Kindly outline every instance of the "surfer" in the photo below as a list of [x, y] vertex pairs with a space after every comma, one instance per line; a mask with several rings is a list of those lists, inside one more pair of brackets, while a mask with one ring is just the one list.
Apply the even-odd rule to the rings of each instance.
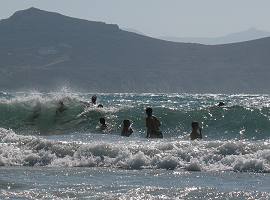
[[159, 128], [161, 125], [160, 121], [154, 116], [152, 114], [153, 111], [152, 108], [148, 107], [147, 109], [146, 107], [146, 115], [147, 115], [146, 119], [147, 135], [146, 137], [149, 138], [163, 138], [163, 135]]
[[59, 114], [64, 112], [67, 108], [64, 104], [64, 103], [61, 99], [58, 103], [58, 107], [56, 111], [56, 114]]
[[124, 120], [123, 123], [123, 128], [121, 134], [121, 136], [125, 136], [128, 137], [133, 133], [133, 129], [132, 129], [130, 120]]
[[202, 139], [202, 128], [200, 127], [198, 122], [194, 121], [193, 121], [191, 125], [192, 129], [192, 131], [190, 135], [190, 139], [193, 140], [198, 139]]

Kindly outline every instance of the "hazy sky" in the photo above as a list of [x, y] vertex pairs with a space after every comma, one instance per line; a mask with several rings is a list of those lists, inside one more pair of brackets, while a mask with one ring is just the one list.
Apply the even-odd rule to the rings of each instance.
[[253, 27], [264, 30], [270, 31], [270, 25], [269, 21], [270, 17], [270, 0], [0, 0], [0, 18], [6, 18], [18, 10], [25, 9], [31, 7], [35, 7], [46, 10], [59, 12], [65, 15], [96, 21], [103, 21], [107, 23], [112, 23], [117, 24], [121, 27], [125, 27], [132, 28], [152, 36], [175, 36], [179, 37], [186, 36], [190, 37], [195, 36], [210, 37], [221, 36], [229, 33], [241, 31]]

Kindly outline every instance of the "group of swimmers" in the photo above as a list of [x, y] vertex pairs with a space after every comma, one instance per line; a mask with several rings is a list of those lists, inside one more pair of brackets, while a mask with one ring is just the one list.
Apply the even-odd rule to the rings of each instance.
[[[163, 135], [160, 129], [161, 124], [158, 118], [153, 115], [153, 109], [149, 107], [145, 110], [147, 116], [146, 119], [146, 123], [147, 133], [146, 138], [163, 138]], [[191, 125], [192, 129], [192, 131], [190, 134], [190, 139], [193, 140], [198, 139], [202, 139], [202, 129], [199, 124], [199, 123], [194, 121]], [[133, 129], [132, 129], [130, 120], [127, 120], [127, 119], [123, 121], [123, 127], [121, 132], [121, 136], [125, 136], [128, 137], [133, 133]], [[108, 125], [106, 123], [105, 118], [100, 118], [100, 127], [102, 130], [106, 130], [108, 127]]]
[[[163, 135], [160, 129], [161, 124], [158, 118], [153, 115], [153, 110], [151, 107], [147, 107], [145, 111], [146, 113], [146, 125], [147, 133], [146, 138], [163, 138]], [[192, 130], [190, 134], [190, 139], [193, 140], [198, 139], [202, 139], [202, 129], [199, 124], [199, 122], [193, 121], [191, 125]], [[129, 137], [133, 132], [131, 120], [125, 119], [124, 121], [123, 119], [122, 127], [121, 136]], [[96, 104], [98, 108], [103, 108], [102, 104], [97, 105], [97, 96], [93, 95], [91, 99], [91, 102], [80, 102], [82, 103], [87, 107], [96, 106]], [[109, 129], [109, 127], [106, 123], [106, 121], [104, 117], [103, 117], [99, 119], [100, 126], [98, 127], [103, 131], [105, 131]], [[67, 109], [64, 104], [63, 101], [59, 101], [59, 105], [56, 111], [56, 115], [63, 112]], [[223, 102], [219, 102], [218, 107], [222, 107], [226, 104]]]
[[[163, 135], [161, 131], [160, 130], [161, 123], [160, 122], [156, 117], [152, 115], [152, 108], [148, 107], [147, 109], [146, 107], [146, 113], [147, 117], [146, 118], [147, 138], [163, 138]], [[121, 135], [122, 136], [129, 137], [133, 132], [133, 130], [131, 126], [132, 124], [130, 120], [127, 119], [123, 120]], [[100, 128], [101, 130], [105, 130], [109, 127], [108, 126], [106, 123], [105, 118], [100, 118], [99, 123], [100, 121]]]

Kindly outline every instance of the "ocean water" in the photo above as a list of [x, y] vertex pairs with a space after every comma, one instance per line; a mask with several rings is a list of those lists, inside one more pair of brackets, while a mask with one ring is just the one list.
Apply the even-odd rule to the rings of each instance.
[[[97, 94], [98, 103], [104, 104], [104, 108], [85, 107], [84, 103], [91, 99], [92, 94], [64, 91], [52, 93], [26, 92], [9, 93], [5, 92], [0, 92], [0, 199], [270, 199], [270, 95], [264, 95], [182, 94]], [[149, 106], [153, 107], [154, 115], [159, 118], [162, 123], [161, 129], [165, 139], [146, 139], [144, 109]], [[189, 141], [190, 125], [193, 120], [199, 121], [203, 129], [203, 141]], [[128, 138], [120, 136], [122, 120], [129, 119], [133, 122], [134, 133]], [[98, 129], [98, 122], [100, 117], [105, 117], [110, 131], [104, 132]], [[67, 109], [61, 114], [56, 113], [59, 100], [64, 102]], [[226, 106], [217, 108], [216, 104], [221, 101], [225, 102]]]

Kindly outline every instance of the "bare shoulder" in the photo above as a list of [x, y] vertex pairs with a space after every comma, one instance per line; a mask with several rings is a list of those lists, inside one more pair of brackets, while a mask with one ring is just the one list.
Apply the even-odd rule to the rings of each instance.
[[154, 120], [159, 122], [159, 119], [157, 117], [153, 116], [153, 118]]
[[151, 117], [155, 120], [157, 120], [159, 119], [155, 116], [153, 116]]

